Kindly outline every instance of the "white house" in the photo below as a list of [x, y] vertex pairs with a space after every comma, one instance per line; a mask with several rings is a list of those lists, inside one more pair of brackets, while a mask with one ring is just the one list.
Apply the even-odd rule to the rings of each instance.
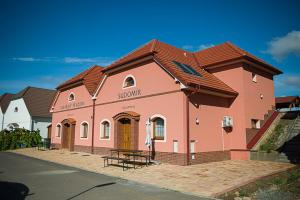
[[47, 138], [47, 127], [51, 122], [52, 119], [50, 111], [50, 106], [56, 92], [53, 90], [31, 87], [27, 87], [15, 95], [13, 97], [9, 104], [4, 117], [3, 128], [5, 129], [24, 128], [28, 130], [35, 130], [39, 129], [41, 134], [42, 138]]
[[0, 96], [0, 131], [4, 129], [4, 123], [3, 125], [5, 113], [10, 102], [13, 96], [13, 94], [6, 93]]

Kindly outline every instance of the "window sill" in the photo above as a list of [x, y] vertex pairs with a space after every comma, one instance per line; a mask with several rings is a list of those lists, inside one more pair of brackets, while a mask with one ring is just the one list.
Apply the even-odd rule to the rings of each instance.
[[110, 140], [110, 138], [108, 137], [104, 137], [100, 138], [100, 140]]

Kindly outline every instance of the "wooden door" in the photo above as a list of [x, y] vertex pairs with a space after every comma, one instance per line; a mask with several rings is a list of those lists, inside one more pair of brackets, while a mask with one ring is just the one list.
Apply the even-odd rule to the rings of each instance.
[[69, 149], [70, 139], [70, 125], [68, 124], [64, 124], [63, 127], [63, 135], [62, 148]]
[[131, 126], [130, 119], [124, 119], [121, 121], [121, 125], [122, 137], [123, 141], [121, 147], [121, 148], [126, 149], [131, 149]]

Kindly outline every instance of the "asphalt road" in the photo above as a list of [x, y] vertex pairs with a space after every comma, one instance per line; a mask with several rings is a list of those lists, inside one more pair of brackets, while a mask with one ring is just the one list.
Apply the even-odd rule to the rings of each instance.
[[90, 172], [58, 164], [40, 160], [8, 152], [0, 152], [0, 199], [7, 200], [19, 199], [56, 200], [100, 199], [107, 200], [115, 199], [130, 200], [206, 200], [206, 198], [201, 198], [180, 193], [130, 181], [120, 179]]

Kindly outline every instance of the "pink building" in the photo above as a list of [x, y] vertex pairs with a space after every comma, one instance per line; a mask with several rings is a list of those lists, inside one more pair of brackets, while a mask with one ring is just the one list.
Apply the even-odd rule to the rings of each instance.
[[51, 139], [53, 144], [60, 148], [65, 148], [71, 150], [106, 154], [111, 148], [121, 148], [149, 150], [145, 144], [146, 132], [146, 123], [150, 118], [151, 126], [151, 133], [153, 141], [152, 152], [155, 160], [183, 165], [230, 159], [248, 159], [249, 153], [247, 145], [255, 135], [266, 118], [275, 107], [273, 76], [282, 72], [245, 51], [228, 42], [194, 53], [177, 48], [156, 40], [153, 40], [118, 60], [106, 68], [94, 66], [57, 87], [58, 91], [51, 110], [53, 114]]

